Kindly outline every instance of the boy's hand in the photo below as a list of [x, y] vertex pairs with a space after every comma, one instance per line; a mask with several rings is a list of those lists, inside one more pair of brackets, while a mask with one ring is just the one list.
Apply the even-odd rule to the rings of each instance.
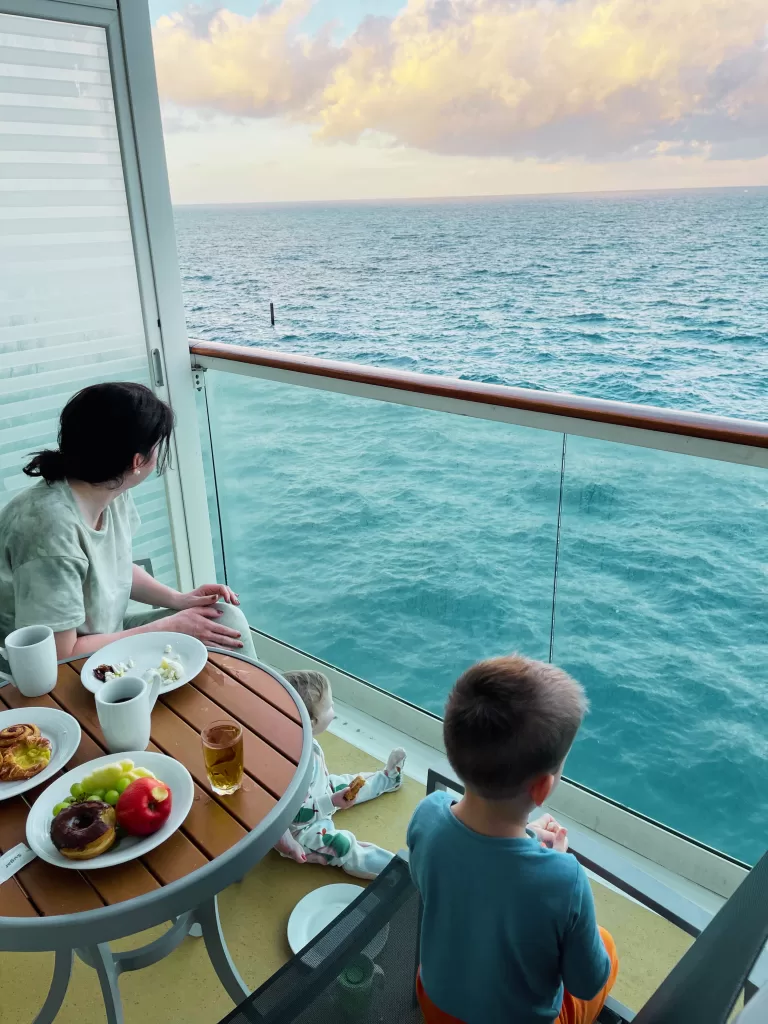
[[535, 833], [542, 845], [560, 852], [567, 852], [568, 847], [567, 836], [567, 829], [563, 828], [550, 814], [544, 814], [540, 818], [528, 823], [528, 827]]

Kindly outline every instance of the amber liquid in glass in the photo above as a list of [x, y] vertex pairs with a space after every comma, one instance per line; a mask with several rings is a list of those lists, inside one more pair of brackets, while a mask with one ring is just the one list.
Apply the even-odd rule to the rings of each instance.
[[213, 723], [204, 729], [201, 736], [206, 770], [212, 790], [219, 795], [230, 795], [241, 787], [244, 767], [242, 726], [232, 721], [221, 721]]

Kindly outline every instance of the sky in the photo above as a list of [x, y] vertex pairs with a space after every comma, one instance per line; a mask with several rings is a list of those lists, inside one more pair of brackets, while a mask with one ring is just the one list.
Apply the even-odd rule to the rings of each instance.
[[173, 200], [177, 203], [255, 202], [457, 196], [665, 188], [768, 185], [768, 3], [764, 0], [230, 0], [226, 3], [149, 0]]

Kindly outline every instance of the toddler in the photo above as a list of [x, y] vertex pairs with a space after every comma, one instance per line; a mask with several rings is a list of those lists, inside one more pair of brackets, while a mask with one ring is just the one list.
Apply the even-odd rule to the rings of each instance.
[[513, 655], [480, 663], [462, 675], [448, 698], [444, 723], [445, 746], [450, 763], [467, 790], [458, 802], [446, 792], [434, 792], [417, 807], [408, 829], [411, 871], [424, 904], [417, 992], [426, 1024], [545, 1024], [594, 1024], [617, 975], [618, 963], [612, 936], [597, 927], [591, 889], [583, 868], [567, 851], [567, 831], [547, 815], [528, 825], [529, 812], [546, 801], [556, 785], [588, 704], [581, 687], [563, 671], [553, 666]]
[[[303, 863], [308, 862], [341, 867], [349, 874], [368, 879], [378, 876], [394, 855], [372, 844], [360, 841], [349, 831], [337, 829], [332, 819], [336, 812], [401, 788], [402, 770], [406, 755], [402, 748], [396, 748], [390, 753], [384, 770], [356, 775], [333, 775], [328, 772], [322, 748], [317, 739], [313, 739], [313, 770], [309, 791], [294, 820], [275, 848], [281, 855]], [[285, 677], [296, 689], [307, 707], [312, 724], [313, 738], [326, 730], [335, 717], [329, 680], [322, 673], [314, 671], [286, 672]]]

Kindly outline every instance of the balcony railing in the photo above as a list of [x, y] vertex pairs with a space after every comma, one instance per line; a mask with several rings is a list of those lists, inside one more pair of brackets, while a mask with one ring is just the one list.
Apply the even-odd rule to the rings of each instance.
[[222, 565], [255, 627], [439, 716], [447, 693], [458, 672], [479, 658], [514, 650], [563, 665], [585, 684], [593, 708], [566, 768], [570, 778], [742, 861], [754, 861], [765, 845], [753, 826], [762, 804], [768, 675], [763, 630], [768, 564], [768, 531], [764, 529], [768, 459], [768, 424], [483, 384], [198, 341], [190, 346], [199, 381], [204, 446], [208, 448], [212, 519], [220, 534]]

